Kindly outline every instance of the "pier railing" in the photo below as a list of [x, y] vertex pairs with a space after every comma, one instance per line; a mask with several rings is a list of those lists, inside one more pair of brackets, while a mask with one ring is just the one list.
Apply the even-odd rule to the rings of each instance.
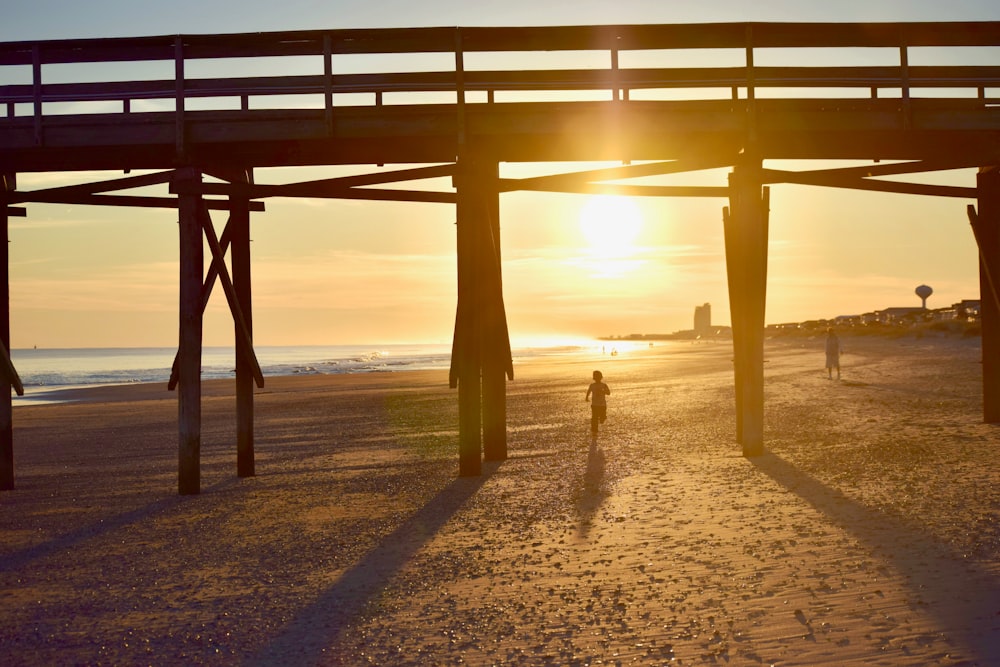
[[[1000, 22], [978, 23], [784, 24], [758, 23], [507, 28], [441, 28], [346, 30], [17, 42], [0, 44], [0, 122], [32, 117], [39, 131], [48, 115], [162, 112], [183, 113], [201, 109], [253, 109], [279, 99], [283, 108], [324, 108], [330, 116], [342, 105], [503, 103], [553, 99], [625, 101], [636, 99], [754, 99], [758, 97], [890, 97], [905, 100], [920, 96], [972, 99], [993, 106], [1000, 99]], [[953, 57], [959, 47], [994, 47], [994, 53], [972, 63], [956, 63]], [[566, 57], [559, 66], [537, 67], [543, 56], [562, 52]], [[376, 56], [362, 72], [351, 59]], [[809, 64], [819, 55], [840, 61], [831, 65]], [[109, 79], [108, 70], [124, 66], [122, 80]], [[198, 76], [211, 63], [218, 75]], [[721, 65], [688, 66], [698, 60]], [[260, 74], [265, 67], [280, 73]]]

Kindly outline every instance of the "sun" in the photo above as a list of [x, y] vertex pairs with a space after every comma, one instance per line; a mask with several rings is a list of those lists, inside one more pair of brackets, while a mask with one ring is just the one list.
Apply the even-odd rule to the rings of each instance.
[[590, 197], [585, 204], [581, 207], [579, 221], [581, 231], [592, 253], [598, 257], [613, 258], [629, 257], [636, 252], [635, 242], [643, 223], [641, 211], [635, 202], [628, 197], [609, 195], [596, 195]]

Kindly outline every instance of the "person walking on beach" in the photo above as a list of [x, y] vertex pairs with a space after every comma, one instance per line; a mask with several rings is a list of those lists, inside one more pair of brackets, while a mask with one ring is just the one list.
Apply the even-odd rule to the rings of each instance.
[[828, 328], [825, 346], [826, 364], [826, 368], [828, 372], [828, 379], [832, 379], [833, 370], [835, 369], [837, 373], [837, 379], [841, 380], [840, 365], [839, 361], [841, 353], [841, 348], [839, 339], [832, 328]]
[[610, 395], [611, 391], [607, 384], [603, 382], [603, 375], [598, 369], [593, 372], [593, 381], [589, 386], [586, 393], [585, 401], [591, 400], [591, 430], [592, 434], [596, 435], [598, 431], [598, 424], [606, 422], [607, 414], [607, 407], [606, 396]]

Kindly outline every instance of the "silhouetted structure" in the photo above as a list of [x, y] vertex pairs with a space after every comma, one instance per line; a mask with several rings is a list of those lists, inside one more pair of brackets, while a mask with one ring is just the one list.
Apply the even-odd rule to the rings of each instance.
[[922, 302], [922, 308], [926, 309], [926, 304], [927, 298], [933, 294], [933, 290], [930, 286], [924, 285], [919, 285], [915, 290], [916, 295], [921, 298]]
[[711, 332], [711, 307], [709, 303], [695, 307], [694, 322], [694, 331], [696, 335], [705, 335]]
[[[770, 183], [793, 183], [979, 200], [968, 212], [981, 251], [984, 411], [987, 421], [1000, 421], [1000, 311], [995, 288], [1000, 265], [1000, 66], [910, 65], [911, 47], [1000, 46], [1000, 22], [848, 24], [747, 23], [672, 25], [344, 30], [0, 43], [0, 65], [30, 72], [30, 82], [0, 86], [0, 222], [6, 232], [9, 217], [27, 215], [26, 202], [177, 208], [179, 216], [180, 285], [178, 357], [172, 384], [179, 390], [179, 492], [199, 492], [202, 309], [218, 278], [235, 320], [237, 356], [238, 475], [253, 474], [253, 384], [263, 384], [252, 343], [249, 220], [271, 196], [434, 202], [455, 205], [458, 287], [450, 384], [458, 387], [460, 475], [479, 475], [482, 460], [507, 456], [505, 386], [513, 371], [502, 291], [499, 194], [518, 190], [658, 196], [700, 196], [729, 200], [722, 213], [733, 337], [737, 413], [736, 436], [747, 456], [763, 452], [763, 347]], [[0, 488], [14, 487], [11, 388], [21, 389], [9, 356], [8, 280], [0, 283]], [[732, 67], [623, 67], [623, 54], [689, 49], [722, 49], [744, 54], [744, 64]], [[282, 76], [191, 77], [191, 63], [226, 58], [236, 72], [256, 72], [256, 59], [305, 56], [322, 65], [321, 71]], [[447, 64], [436, 70], [345, 73], [337, 59], [360, 54], [440, 54]], [[155, 171], [86, 184], [26, 191], [16, 189], [17, 173], [102, 169]], [[256, 168], [343, 164], [371, 166], [370, 173], [308, 182], [263, 185], [254, 178]], [[47, 67], [68, 64], [130, 63], [137, 79], [50, 83], [42, 78]], [[524, 70], [524, 57], [539, 51], [604, 51], [608, 66], [592, 69]], [[500, 162], [601, 161], [617, 161], [623, 166], [516, 179], [499, 177]], [[731, 169], [728, 187], [622, 184], [621, 180], [714, 168]], [[981, 167], [976, 187], [931, 185], [877, 177]], [[766, 160], [875, 160], [865, 166], [797, 171], [764, 168]], [[844, 66], [801, 66], [794, 49], [798, 48], [845, 50]], [[856, 47], [897, 49], [898, 64], [874, 66], [852, 64]], [[467, 55], [513, 54], [510, 66], [466, 68]], [[789, 53], [786, 64], [761, 66], [754, 63], [758, 48]], [[391, 184], [449, 177], [451, 189], [384, 187]], [[140, 78], [146, 64], [172, 64], [173, 78]], [[272, 95], [308, 100], [299, 108], [264, 108]], [[169, 183], [169, 197], [120, 193], [130, 189]], [[229, 211], [227, 229], [217, 238], [209, 210]], [[203, 250], [207, 240], [212, 260], [206, 277]], [[72, 103], [102, 104], [94, 114]], [[862, 93], [844, 100], [845, 87]], [[386, 171], [384, 164], [415, 165]]]

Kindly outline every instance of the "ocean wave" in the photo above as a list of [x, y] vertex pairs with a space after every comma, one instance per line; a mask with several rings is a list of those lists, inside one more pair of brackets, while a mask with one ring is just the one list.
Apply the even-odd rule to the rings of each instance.
[[[176, 352], [175, 348], [110, 348], [106, 349], [12, 349], [12, 359], [24, 386], [35, 392], [59, 388], [121, 384], [168, 382]], [[256, 349], [257, 358], [264, 376], [390, 372], [412, 370], [448, 369], [451, 361], [450, 344], [416, 345], [375, 346], [261, 346]], [[232, 348], [204, 347], [202, 354], [202, 379], [234, 378], [235, 353]], [[515, 359], [529, 359], [533, 357], [579, 353], [588, 349], [579, 345], [521, 348], [514, 351]]]

